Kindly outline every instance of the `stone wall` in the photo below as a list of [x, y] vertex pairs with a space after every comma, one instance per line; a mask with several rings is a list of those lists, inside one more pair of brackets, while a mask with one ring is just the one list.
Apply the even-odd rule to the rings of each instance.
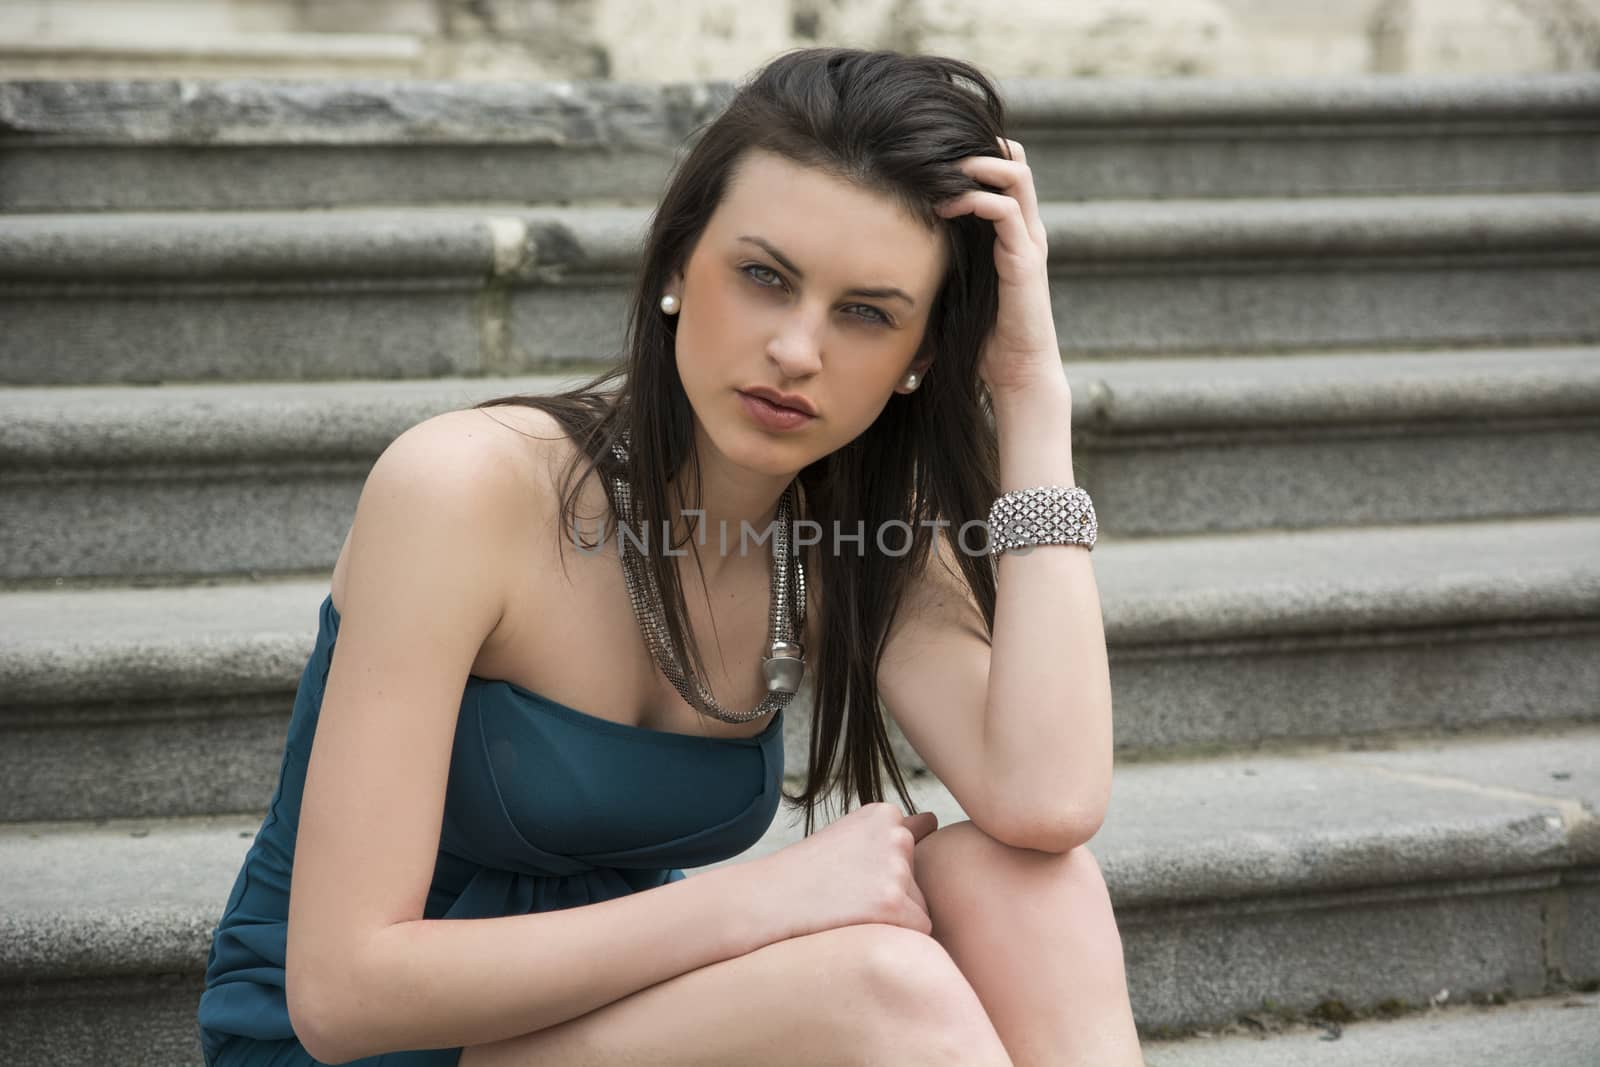
[[469, 80], [605, 77], [649, 82], [740, 78], [781, 50], [820, 43], [936, 52], [967, 58], [999, 77], [1138, 76], [1305, 76], [1380, 73], [1438, 74], [1566, 71], [1600, 69], [1600, 0], [1083, 0], [810, 0], [232, 0], [9, 0], [0, 7], [0, 76], [128, 77], [143, 74], [451, 77]]

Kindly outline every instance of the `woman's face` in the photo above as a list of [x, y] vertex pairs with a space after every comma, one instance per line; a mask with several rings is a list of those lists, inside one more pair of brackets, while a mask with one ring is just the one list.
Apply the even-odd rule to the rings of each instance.
[[[676, 366], [699, 425], [696, 435], [738, 467], [785, 477], [850, 442], [869, 426], [895, 392], [908, 392], [901, 381], [908, 370], [925, 371], [929, 358], [915, 359], [946, 264], [942, 236], [907, 216], [890, 199], [762, 151], [746, 155], [680, 276], [666, 290], [680, 298], [676, 336]], [[817, 415], [797, 430], [774, 431], [749, 414], [740, 392], [760, 385], [808, 399]]]

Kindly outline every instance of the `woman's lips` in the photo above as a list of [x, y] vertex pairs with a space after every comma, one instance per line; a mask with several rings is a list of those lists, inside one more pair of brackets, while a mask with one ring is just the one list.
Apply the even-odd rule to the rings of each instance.
[[764, 428], [774, 430], [793, 430], [809, 424], [815, 417], [797, 410], [777, 405], [763, 399], [740, 391], [739, 395], [746, 411], [755, 422]]

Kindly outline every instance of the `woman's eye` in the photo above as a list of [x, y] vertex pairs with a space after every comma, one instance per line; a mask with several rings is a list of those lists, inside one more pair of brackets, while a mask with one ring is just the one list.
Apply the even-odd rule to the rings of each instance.
[[[766, 275], [770, 275], [777, 280], [776, 284], [781, 284], [781, 277], [773, 269], [757, 264], [751, 264], [741, 269], [749, 276], [755, 277], [755, 272], [762, 272]], [[760, 282], [758, 279], [757, 284], [761, 285], [766, 288], [772, 288], [775, 284]]]
[[[760, 264], [747, 264], [740, 270], [754, 280], [758, 286], [769, 289], [782, 287], [782, 277], [773, 269]], [[872, 306], [870, 305], [850, 305], [868, 314], [857, 314], [856, 317], [868, 322], [887, 326], [892, 324], [887, 315]], [[759, 280], [758, 274], [762, 276], [771, 276], [775, 281], [771, 283]]]
[[867, 305], [852, 305], [871, 314], [868, 316], [861, 316], [871, 321], [885, 325], [889, 325], [890, 321], [886, 315], [877, 309]]

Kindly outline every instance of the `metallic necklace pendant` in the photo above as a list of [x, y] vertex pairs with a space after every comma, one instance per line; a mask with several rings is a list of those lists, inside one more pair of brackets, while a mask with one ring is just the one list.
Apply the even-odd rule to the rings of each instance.
[[766, 678], [768, 693], [783, 693], [792, 695], [798, 690], [803, 678], [805, 666], [802, 645], [793, 642], [775, 641], [771, 643], [769, 654], [762, 659], [762, 667]]

